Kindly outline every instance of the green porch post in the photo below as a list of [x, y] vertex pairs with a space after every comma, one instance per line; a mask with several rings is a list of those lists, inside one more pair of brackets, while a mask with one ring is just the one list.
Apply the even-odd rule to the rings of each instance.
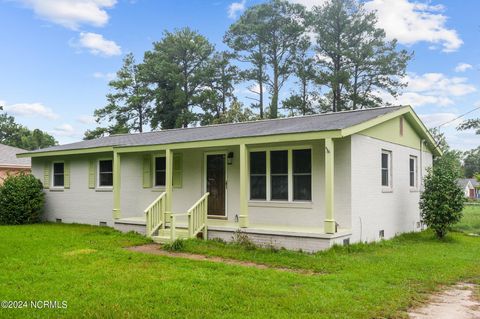
[[335, 225], [336, 223], [334, 217], [334, 141], [330, 138], [326, 138], [325, 141], [325, 212], [324, 231], [329, 234], [335, 233]]
[[165, 159], [166, 163], [166, 181], [165, 185], [166, 199], [166, 205], [165, 209], [167, 214], [170, 214], [172, 211], [172, 197], [173, 175], [173, 153], [171, 149], [166, 149], [166, 155]]
[[248, 227], [248, 195], [247, 197], [248, 191], [248, 161], [247, 163], [248, 153], [247, 148], [245, 144], [240, 144], [240, 177], [240, 203], [239, 226], [243, 228]]
[[121, 171], [120, 154], [114, 151], [113, 156], [113, 209], [112, 213], [115, 220], [121, 218]]

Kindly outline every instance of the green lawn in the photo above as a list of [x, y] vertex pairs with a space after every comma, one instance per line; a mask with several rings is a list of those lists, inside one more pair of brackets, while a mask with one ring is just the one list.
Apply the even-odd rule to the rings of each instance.
[[464, 210], [464, 215], [460, 223], [459, 223], [454, 227], [456, 230], [480, 235], [480, 205], [475, 206], [466, 206]]
[[469, 280], [480, 283], [480, 238], [452, 232], [445, 241], [437, 241], [429, 231], [418, 234], [407, 234], [388, 241], [369, 245], [354, 245], [312, 255], [285, 251], [250, 250], [217, 242], [187, 241], [186, 250], [258, 262], [277, 266], [315, 270], [319, 275], [310, 275], [244, 267], [204, 261], [196, 261], [125, 251], [122, 247], [148, 242], [144, 238], [130, 234], [121, 234], [108, 228], [77, 225], [42, 224], [25, 226], [0, 226], [0, 300], [48, 300], [67, 301], [68, 309], [0, 309], [0, 316], [7, 318], [59, 317], [64, 318], [252, 318], [361, 318], [402, 317], [410, 306], [424, 300], [431, 291], [462, 280]]

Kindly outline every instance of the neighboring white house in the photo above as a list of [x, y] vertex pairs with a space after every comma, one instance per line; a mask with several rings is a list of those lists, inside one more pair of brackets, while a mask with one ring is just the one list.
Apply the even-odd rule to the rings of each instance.
[[464, 192], [465, 197], [468, 198], [479, 198], [480, 196], [479, 192], [480, 184], [476, 179], [469, 179], [465, 178], [467, 179], [458, 179], [457, 182], [458, 186], [461, 187]]
[[176, 238], [192, 237], [200, 234], [230, 240], [234, 232], [240, 229], [257, 243], [307, 251], [317, 251], [333, 245], [390, 238], [402, 232], [418, 231], [422, 228], [418, 203], [422, 179], [434, 156], [440, 154], [433, 139], [410, 106], [400, 106], [231, 124], [169, 130], [147, 133], [117, 135], [24, 153], [22, 157], [32, 157], [32, 171], [44, 184], [46, 195], [46, 219], [51, 221], [108, 225], [124, 231], [135, 230], [160, 242]]

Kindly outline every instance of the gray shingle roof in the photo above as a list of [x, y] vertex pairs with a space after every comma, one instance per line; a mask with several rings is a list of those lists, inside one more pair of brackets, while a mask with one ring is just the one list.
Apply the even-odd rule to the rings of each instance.
[[17, 158], [16, 155], [18, 153], [22, 153], [26, 152], [26, 151], [22, 149], [0, 144], [0, 167], [5, 166], [31, 166], [31, 162], [30, 158]]
[[363, 110], [341, 112], [313, 115], [308, 116], [256, 121], [188, 128], [166, 130], [153, 132], [115, 135], [96, 139], [51, 147], [34, 151], [30, 153], [81, 149], [111, 146], [130, 146], [166, 144], [184, 142], [202, 141], [223, 139], [245, 137], [254, 137], [281, 134], [314, 132], [323, 131], [338, 130], [350, 127], [398, 110], [405, 106], [397, 106], [395, 107], [386, 107]]

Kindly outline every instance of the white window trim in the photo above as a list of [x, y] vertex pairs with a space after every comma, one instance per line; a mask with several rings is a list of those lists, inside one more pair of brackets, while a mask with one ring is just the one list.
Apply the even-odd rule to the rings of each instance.
[[[156, 158], [166, 158], [166, 155], [164, 154], [159, 154], [152, 156], [152, 158], [153, 163], [152, 164], [153, 171], [152, 178], [152, 184], [154, 189], [165, 189], [166, 185], [156, 185]], [[167, 166], [166, 168], [165, 166], [165, 174], [166, 172]]]
[[[418, 170], [418, 157], [414, 155], [410, 155], [409, 158], [408, 167], [409, 165], [409, 173], [408, 177], [410, 190], [413, 191], [417, 191], [419, 183], [418, 182], [418, 175], [419, 177]], [[414, 186], [411, 186], [410, 183], [410, 160], [413, 159], [414, 161]]]
[[[381, 154], [387, 154], [388, 156], [388, 167], [387, 165], [388, 173], [388, 185], [386, 186], [382, 184], [382, 179], [381, 177], [380, 179], [382, 190], [382, 192], [392, 192], [393, 190], [393, 154], [391, 150], [382, 149]], [[382, 168], [382, 163], [379, 164], [381, 164], [380, 169], [381, 167], [381, 176], [382, 178], [383, 167]]]
[[[51, 189], [55, 189], [59, 190], [61, 189], [65, 189], [65, 162], [63, 161], [53, 161], [51, 165], [51, 170], [50, 185]], [[54, 169], [54, 164], [58, 164], [59, 163], [63, 163], [64, 165], [63, 175], [64, 177], [64, 185], [62, 186], [55, 186], [54, 183], [54, 178], [55, 174]]]
[[96, 183], [97, 184], [96, 187], [98, 189], [105, 189], [109, 190], [113, 189], [113, 183], [112, 181], [112, 186], [101, 186], [100, 183], [100, 162], [103, 161], [112, 161], [112, 178], [113, 176], [113, 167], [114, 163], [113, 162], [113, 158], [101, 158], [97, 160], [97, 164]]
[[[314, 176], [314, 172], [313, 149], [312, 145], [300, 145], [296, 146], [279, 146], [271, 147], [253, 148], [249, 150], [248, 157], [248, 167], [250, 167], [250, 152], [266, 152], [266, 200], [258, 199], [251, 199], [250, 192], [250, 187], [248, 187], [248, 192], [249, 204], [256, 205], [260, 203], [285, 204], [312, 203], [314, 191], [313, 186]], [[311, 154], [311, 200], [293, 200], [293, 150], [306, 150], [306, 149], [310, 150]], [[288, 151], [288, 200], [271, 200], [271, 183], [270, 160], [270, 152], [273, 151]], [[249, 185], [250, 183], [250, 169], [248, 172]]]

